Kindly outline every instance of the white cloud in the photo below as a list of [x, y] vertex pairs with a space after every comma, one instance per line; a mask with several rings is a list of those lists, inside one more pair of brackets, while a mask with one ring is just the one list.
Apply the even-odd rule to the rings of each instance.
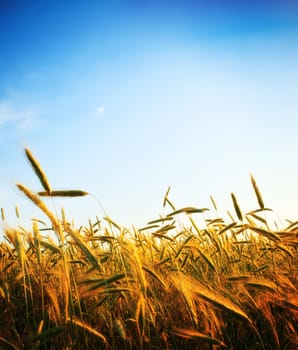
[[33, 118], [25, 118], [21, 120], [20, 120], [17, 125], [19, 129], [23, 130], [27, 130], [31, 128], [34, 125], [35, 121]]
[[18, 112], [12, 108], [12, 107], [9, 103], [4, 101], [0, 101], [0, 126], [5, 123], [8, 122], [19, 120], [21, 116], [20, 116]]
[[0, 128], [2, 127], [1, 126], [7, 123], [14, 123], [18, 128], [22, 130], [27, 129], [33, 125], [34, 121], [34, 119], [37, 114], [35, 110], [31, 108], [18, 108], [14, 106], [11, 102], [6, 100], [2, 100], [1, 102], [0, 100]]
[[97, 115], [103, 115], [104, 113], [104, 108], [105, 107], [101, 106], [97, 108]]

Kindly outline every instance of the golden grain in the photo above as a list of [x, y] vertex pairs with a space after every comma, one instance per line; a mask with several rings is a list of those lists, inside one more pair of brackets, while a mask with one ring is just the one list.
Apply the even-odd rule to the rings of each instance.
[[[6, 318], [0, 318], [0, 347], [16, 349], [31, 348], [77, 348], [146, 349], [207, 348], [218, 347], [251, 350], [251, 344], [258, 344], [258, 349], [280, 348], [279, 339], [285, 339], [283, 346], [294, 349], [297, 343], [296, 325], [298, 321], [297, 288], [297, 221], [289, 222], [288, 227], [274, 231], [260, 213], [266, 210], [254, 179], [251, 179], [260, 208], [249, 212], [243, 216], [234, 194], [232, 198], [236, 214], [241, 223], [218, 217], [212, 218], [212, 213], [201, 216], [203, 224], [196, 222], [191, 214], [204, 213], [207, 208], [186, 207], [176, 210], [168, 198], [170, 187], [164, 197], [164, 207], [167, 203], [171, 212], [149, 222], [147, 226], [139, 230], [124, 228], [107, 216], [102, 220], [97, 217], [94, 224], [90, 219], [86, 226], [77, 229], [68, 221], [63, 209], [61, 221], [50, 211], [39, 196], [82, 196], [88, 193], [80, 190], [62, 191], [42, 191], [37, 195], [21, 184], [16, 185], [50, 220], [59, 240], [51, 238], [52, 232], [42, 220], [33, 219], [32, 229], [28, 231], [21, 226], [15, 229], [4, 228], [4, 242], [0, 242], [0, 307]], [[37, 174], [42, 175], [31, 153], [25, 152]], [[213, 207], [217, 211], [216, 202], [210, 197]], [[181, 214], [181, 225], [176, 216]], [[1, 214], [4, 221], [4, 209]]]
[[43, 187], [47, 193], [51, 193], [51, 187], [46, 175], [42, 169], [39, 163], [28, 148], [25, 148], [25, 153], [35, 173], [39, 179]]

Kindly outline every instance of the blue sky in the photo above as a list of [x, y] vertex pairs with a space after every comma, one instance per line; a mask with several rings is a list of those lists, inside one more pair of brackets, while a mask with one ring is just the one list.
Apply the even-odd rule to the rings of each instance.
[[[21, 214], [20, 224], [24, 224], [33, 216], [42, 217], [39, 213], [16, 189], [14, 183], [20, 182], [34, 190], [39, 190], [39, 184], [24, 158], [23, 147], [29, 147], [39, 160], [54, 188], [79, 188], [92, 193], [104, 206], [109, 216], [121, 224], [142, 226], [163, 212], [162, 201], [167, 187], [171, 185], [171, 200], [178, 206], [211, 207], [209, 195], [214, 196], [223, 211], [233, 209], [229, 194], [234, 191], [244, 212], [257, 208], [249, 177], [253, 173], [262, 191], [266, 205], [274, 209], [280, 218], [295, 219], [298, 194], [297, 182], [298, 170], [297, 160], [298, 62], [298, 4], [294, 1], [65, 1], [2, 1], [0, 8], [0, 208], [4, 206], [9, 224], [16, 224], [14, 208], [17, 203]], [[92, 196], [73, 200], [49, 202], [49, 206], [57, 211], [63, 205], [69, 218], [74, 218], [78, 224], [86, 223], [88, 218], [105, 215], [96, 200]]]

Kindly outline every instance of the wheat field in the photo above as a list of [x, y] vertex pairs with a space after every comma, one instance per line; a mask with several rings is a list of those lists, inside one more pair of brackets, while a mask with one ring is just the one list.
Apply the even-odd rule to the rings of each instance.
[[[5, 209], [1, 210], [5, 238], [0, 245], [0, 349], [213, 349], [263, 349], [297, 349], [298, 339], [298, 267], [297, 260], [298, 238], [298, 222], [288, 222], [287, 227], [273, 229], [266, 219], [266, 213], [271, 209], [266, 207], [255, 179], [251, 176], [252, 189], [256, 196], [256, 209], [246, 213], [242, 212], [235, 194], [230, 194], [234, 210], [227, 221], [217, 215], [212, 217], [208, 208], [176, 208], [170, 199], [170, 191], [165, 194], [163, 204], [167, 214], [150, 221], [146, 227], [128, 229], [120, 225], [107, 216], [92, 220], [84, 227], [74, 227], [61, 209], [59, 216], [50, 211], [46, 203], [47, 198], [82, 196], [88, 195], [86, 191], [76, 190], [66, 191], [53, 189], [38, 162], [28, 148], [25, 153], [42, 187], [38, 193], [34, 193], [24, 185], [16, 184], [20, 191], [48, 217], [47, 222], [36, 219], [32, 220], [32, 229], [6, 227], [5, 222]], [[211, 198], [213, 206], [212, 211], [217, 213], [217, 203]]]

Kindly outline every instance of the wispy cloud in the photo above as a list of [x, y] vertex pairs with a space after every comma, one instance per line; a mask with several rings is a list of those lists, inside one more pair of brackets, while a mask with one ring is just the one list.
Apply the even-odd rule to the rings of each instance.
[[105, 110], [103, 106], [99, 106], [96, 111], [97, 111], [97, 115], [103, 115]]
[[9, 123], [13, 123], [19, 129], [23, 130], [31, 128], [38, 113], [33, 108], [29, 107], [22, 108], [14, 106], [10, 101], [6, 100], [2, 100], [0, 103], [0, 128], [5, 124]]

